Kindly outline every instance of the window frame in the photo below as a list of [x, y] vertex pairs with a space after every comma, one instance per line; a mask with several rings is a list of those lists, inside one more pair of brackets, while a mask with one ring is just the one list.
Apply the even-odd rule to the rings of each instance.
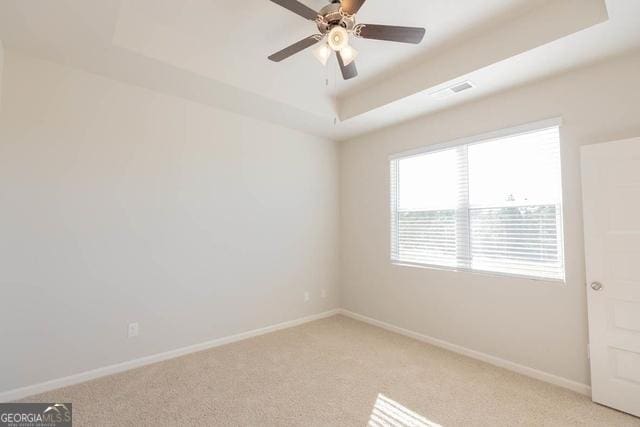
[[[547, 119], [467, 137], [461, 138], [446, 142], [428, 145], [392, 154], [388, 157], [389, 165], [389, 204], [391, 212], [389, 224], [390, 230], [389, 258], [392, 265], [399, 266], [415, 267], [443, 271], [464, 272], [478, 275], [516, 278], [536, 281], [566, 284], [566, 278], [565, 228], [564, 223], [564, 184], [562, 162], [561, 126], [563, 122], [561, 117]], [[399, 240], [394, 234], [399, 228], [398, 219], [398, 188], [393, 188], [393, 185], [398, 183], [398, 170], [396, 166], [396, 161], [455, 148], [461, 146], [469, 146], [500, 139], [538, 132], [552, 127], [557, 127], [560, 134], [559, 141], [559, 170], [560, 188], [559, 201], [560, 207], [558, 217], [558, 251], [561, 255], [562, 278], [547, 277], [525, 274], [503, 272], [488, 270], [476, 269], [469, 267], [454, 267], [443, 265], [396, 260], [393, 256], [394, 251], [393, 246], [397, 247]], [[470, 205], [467, 199], [467, 211], [470, 212]], [[469, 237], [471, 234], [471, 229], [469, 224]], [[392, 222], [395, 222], [395, 227], [392, 227]]]

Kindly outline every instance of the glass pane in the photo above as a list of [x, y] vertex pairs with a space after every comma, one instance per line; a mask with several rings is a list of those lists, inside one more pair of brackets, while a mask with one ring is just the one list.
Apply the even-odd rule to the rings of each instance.
[[535, 206], [480, 208], [470, 210], [471, 230], [471, 242], [473, 258], [472, 269], [548, 277], [562, 277], [561, 250], [559, 238], [559, 211], [556, 205], [541, 205]]
[[398, 160], [398, 211], [433, 210], [455, 208], [458, 200], [458, 157], [455, 149], [451, 149]]
[[535, 204], [557, 204], [561, 199], [561, 188], [559, 172], [559, 159], [558, 128], [471, 145], [468, 150], [469, 162], [469, 193], [471, 206], [501, 206]]
[[399, 258], [403, 261], [434, 265], [451, 266], [456, 266], [456, 221], [455, 210], [423, 211], [400, 212], [398, 216], [398, 250]]

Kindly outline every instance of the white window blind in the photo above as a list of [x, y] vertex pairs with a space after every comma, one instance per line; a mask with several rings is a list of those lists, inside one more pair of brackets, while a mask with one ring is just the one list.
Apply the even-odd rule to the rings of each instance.
[[495, 138], [491, 138], [394, 158], [391, 162], [391, 258], [394, 263], [412, 264], [540, 278], [563, 280], [564, 274], [559, 127], [553, 126]]

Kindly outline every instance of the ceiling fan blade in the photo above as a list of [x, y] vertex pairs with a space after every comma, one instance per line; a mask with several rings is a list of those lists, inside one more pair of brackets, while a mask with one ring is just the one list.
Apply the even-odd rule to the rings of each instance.
[[368, 24], [362, 24], [359, 28], [359, 36], [366, 39], [372, 39], [390, 41], [405, 43], [417, 44], [422, 41], [426, 32], [425, 28], [395, 26]]
[[318, 17], [318, 13], [312, 9], [301, 3], [296, 0], [271, 0], [272, 2], [277, 4], [287, 9], [296, 14], [310, 20], [314, 20]]
[[299, 52], [312, 46], [317, 43], [323, 37], [320, 35], [313, 35], [291, 45], [280, 51], [275, 53], [268, 57], [268, 59], [274, 62], [280, 62]]
[[341, 7], [343, 11], [350, 15], [352, 15], [356, 14], [365, 2], [367, 0], [342, 0], [341, 3]]
[[354, 60], [348, 65], [345, 66], [342, 58], [340, 52], [336, 52], [338, 61], [342, 74], [344, 80], [348, 80], [353, 78], [358, 75], [357, 69]]

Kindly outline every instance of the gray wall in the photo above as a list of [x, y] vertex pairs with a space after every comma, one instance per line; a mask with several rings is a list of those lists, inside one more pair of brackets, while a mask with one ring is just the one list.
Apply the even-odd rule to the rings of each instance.
[[[587, 324], [582, 225], [579, 149], [581, 145], [640, 136], [640, 82], [637, 77], [640, 64], [638, 53], [519, 88], [346, 142], [341, 147], [341, 229], [342, 263], [341, 278], [342, 306], [349, 310], [430, 336], [582, 383], [589, 384], [589, 371], [587, 355]], [[443, 142], [562, 115], [564, 122], [561, 131], [565, 228], [566, 284], [425, 269], [391, 265], [389, 259], [389, 155], [425, 145]]]
[[[0, 118], [0, 301], [0, 392], [321, 312], [338, 306], [338, 198], [337, 147], [332, 142], [50, 63], [7, 52], [3, 80], [3, 109]], [[127, 339], [127, 323], [140, 322], [140, 337]], [[310, 292], [311, 301], [304, 303], [304, 291]]]

